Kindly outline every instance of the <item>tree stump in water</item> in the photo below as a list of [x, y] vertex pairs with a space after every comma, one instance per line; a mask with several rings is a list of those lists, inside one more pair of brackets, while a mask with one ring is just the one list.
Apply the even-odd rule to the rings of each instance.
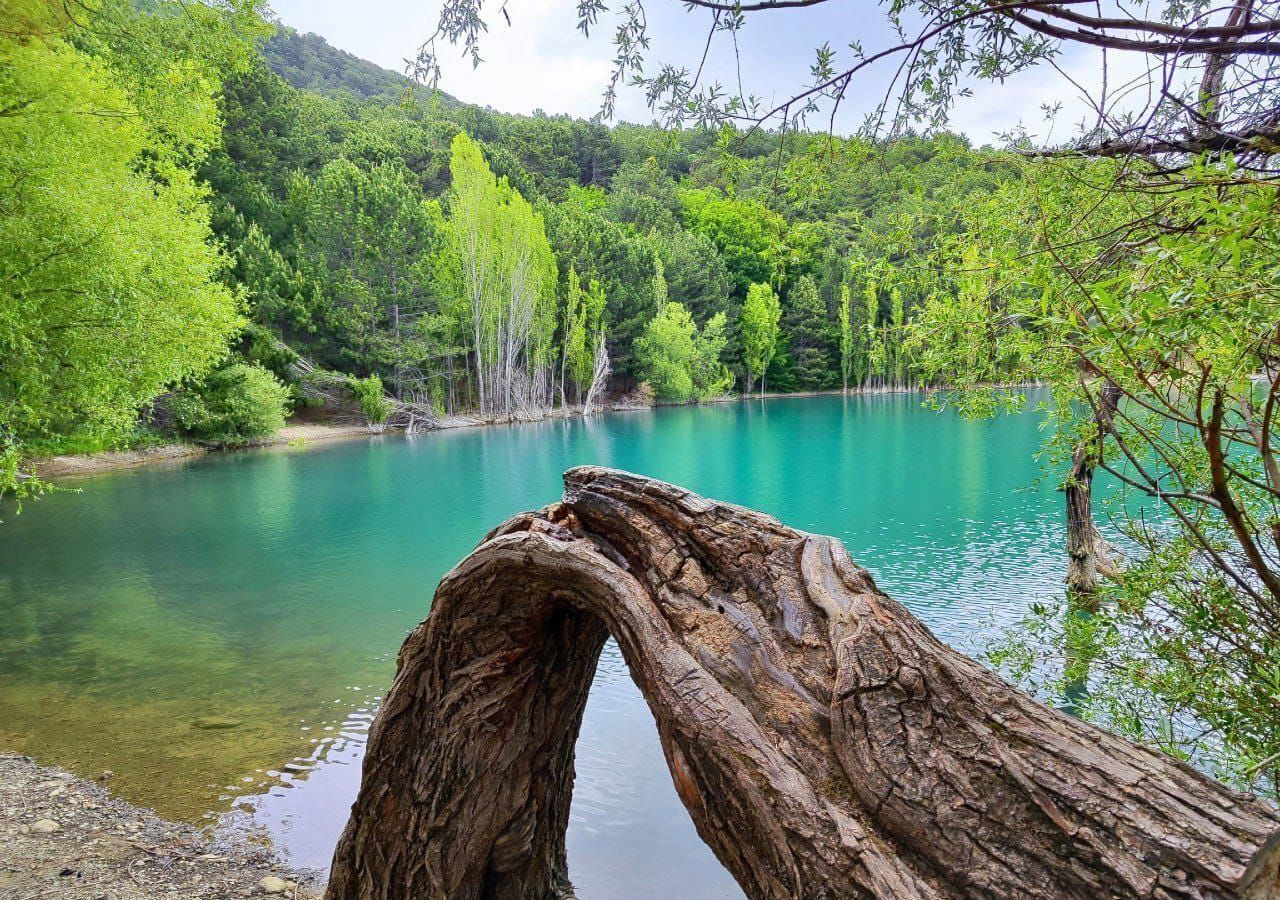
[[440, 582], [429, 616], [404, 642], [395, 680], [370, 732], [360, 793], [335, 854], [328, 893], [332, 900], [432, 898], [514, 900], [572, 897], [564, 860], [575, 743], [598, 655], [608, 635], [614, 636], [654, 716], [676, 788], [703, 839], [752, 898], [1139, 898], [1277, 897], [1280, 821], [1275, 808], [1201, 776], [1189, 767], [1041, 705], [938, 640], [905, 609], [881, 593], [836, 540], [795, 531], [760, 513], [703, 499], [675, 486], [599, 467], [568, 471], [563, 503], [506, 521]]

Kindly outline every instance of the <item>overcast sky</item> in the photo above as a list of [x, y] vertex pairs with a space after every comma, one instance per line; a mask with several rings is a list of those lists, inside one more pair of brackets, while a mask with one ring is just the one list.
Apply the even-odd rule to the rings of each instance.
[[[485, 61], [476, 69], [451, 48], [445, 47], [441, 88], [464, 101], [515, 113], [546, 112], [588, 117], [598, 112], [613, 58], [611, 18], [607, 13], [589, 39], [576, 30], [576, 0], [510, 0], [511, 28], [498, 16], [480, 46]], [[866, 0], [837, 0], [814, 7], [752, 14], [739, 38], [745, 91], [767, 99], [784, 100], [807, 82], [814, 48], [826, 41], [841, 51], [856, 38], [869, 53], [895, 42], [881, 6]], [[271, 6], [284, 24], [323, 36], [335, 46], [398, 72], [433, 30], [440, 10], [439, 0], [271, 0]], [[1071, 83], [1044, 66], [1001, 85], [976, 84], [976, 97], [958, 102], [951, 125], [980, 144], [1020, 124], [1039, 137], [1064, 139], [1088, 110]], [[650, 0], [646, 3], [652, 44], [647, 61], [696, 66], [710, 19], [708, 10], [686, 11], [678, 0]], [[846, 133], [855, 129], [883, 91], [896, 61], [857, 78], [837, 127]], [[1099, 80], [1100, 60], [1097, 51], [1076, 47], [1059, 62], [1076, 81], [1092, 87]], [[731, 86], [737, 79], [732, 48], [725, 35], [718, 35], [709, 64], [711, 77]], [[618, 119], [645, 123], [653, 119], [638, 91], [627, 88], [619, 95]], [[1040, 106], [1059, 103], [1064, 107], [1050, 135]], [[1124, 66], [1112, 56], [1112, 70]]]

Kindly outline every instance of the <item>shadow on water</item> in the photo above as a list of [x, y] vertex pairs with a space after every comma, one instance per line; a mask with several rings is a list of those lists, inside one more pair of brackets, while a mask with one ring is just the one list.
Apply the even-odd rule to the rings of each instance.
[[[426, 612], [434, 585], [490, 528], [517, 511], [542, 506], [558, 497], [562, 470], [581, 463], [612, 465], [687, 485], [700, 493], [769, 511], [795, 527], [839, 536], [887, 589], [953, 645], [974, 650], [992, 625], [1011, 624], [1035, 600], [1058, 592], [1062, 576], [1058, 498], [1051, 490], [1029, 491], [1040, 432], [1031, 414], [980, 424], [921, 409], [917, 396], [756, 401], [516, 426], [339, 443], [304, 452], [268, 451], [199, 459], [181, 468], [125, 472], [83, 481], [80, 494], [56, 494], [29, 505], [0, 529], [0, 744], [91, 776], [109, 767], [115, 791], [173, 818], [236, 815], [264, 826], [297, 864], [324, 867], [354, 795], [367, 725], [391, 677], [399, 642]], [[670, 783], [652, 719], [615, 649], [605, 650], [580, 736], [569, 840], [571, 874], [586, 898], [738, 897], [737, 889], [697, 836]]]

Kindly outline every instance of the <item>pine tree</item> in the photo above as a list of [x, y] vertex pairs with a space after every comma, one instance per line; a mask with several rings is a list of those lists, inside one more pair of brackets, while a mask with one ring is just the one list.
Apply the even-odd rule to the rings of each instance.
[[789, 352], [792, 358], [796, 386], [802, 389], [815, 390], [830, 387], [833, 370], [827, 312], [820, 298], [815, 281], [808, 275], [801, 275], [795, 282], [788, 295], [788, 306], [783, 320]]

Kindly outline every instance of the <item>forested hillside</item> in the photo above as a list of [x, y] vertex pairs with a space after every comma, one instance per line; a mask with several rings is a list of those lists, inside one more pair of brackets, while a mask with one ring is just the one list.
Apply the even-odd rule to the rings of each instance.
[[[272, 27], [251, 2], [209, 7], [193, 18], [171, 4], [109, 3], [86, 22], [65, 18], [54, 5], [30, 0], [20, 28], [3, 39], [24, 64], [5, 73], [6, 107], [25, 111], [4, 120], [8, 284], [19, 286], [4, 339], [9, 366], [2, 394], [11, 475], [19, 455], [112, 446], [174, 433], [213, 443], [243, 443], [272, 430], [295, 405], [344, 392], [376, 420], [401, 407], [417, 422], [452, 413], [529, 417], [558, 406], [623, 395], [682, 403], [732, 391], [896, 387], [919, 378], [907, 327], [930, 292], [954, 288], [937, 274], [897, 267], [934, 243], [933, 229], [905, 225], [905, 217], [957, 210], [971, 194], [987, 195], [1019, 172], [1013, 163], [948, 134], [876, 144], [821, 135], [790, 135], [782, 148], [771, 134], [606, 125], [558, 116], [513, 116], [461, 104], [290, 29]], [[135, 297], [128, 328], [120, 306], [102, 323], [86, 324], [82, 299]], [[125, 120], [77, 117], [70, 96], [133, 113]], [[154, 267], [94, 229], [99, 214], [117, 218], [116, 241], [138, 240]], [[135, 365], [102, 372], [93, 361], [133, 344]], [[69, 178], [85, 188], [73, 198], [54, 187]], [[108, 196], [137, 196], [138, 209], [110, 203]]]
[[[683, 401], [762, 384], [780, 391], [908, 384], [916, 375], [903, 343], [904, 324], [924, 297], [918, 285], [889, 275], [885, 265], [914, 253], [914, 237], [902, 234], [897, 217], [933, 203], [951, 208], [970, 191], [988, 192], [1016, 170], [950, 136], [903, 140], [881, 147], [814, 135], [791, 141], [783, 161], [774, 137], [594, 124], [557, 116], [516, 117], [455, 103], [384, 73], [388, 86], [372, 101], [366, 70], [316, 37], [282, 32], [265, 43], [265, 67], [228, 85], [228, 161], [217, 166], [235, 181], [208, 177], [227, 206], [228, 243], [260, 253], [255, 224], [289, 271], [282, 282], [303, 278], [312, 294], [305, 309], [265, 294], [257, 299], [258, 321], [326, 366], [381, 378], [396, 397], [411, 391], [451, 411], [479, 406], [482, 377], [474, 361], [475, 325], [449, 306], [458, 285], [435, 259], [399, 279], [400, 298], [391, 299], [390, 277], [341, 271], [335, 252], [358, 258], [357, 247], [323, 247], [320, 223], [308, 222], [308, 205], [346, 240], [369, 240], [383, 256], [382, 235], [401, 228], [378, 214], [338, 224], [328, 217], [333, 191], [371, 191], [373, 178], [408, 203], [415, 194], [437, 202], [425, 218], [445, 220], [454, 207], [455, 136], [465, 134], [481, 148], [484, 165], [533, 208], [556, 261], [556, 279], [532, 321], [549, 330], [545, 359], [529, 360], [529, 376], [572, 401], [588, 388], [597, 336], [604, 334], [616, 392], [647, 382], [661, 400]], [[433, 224], [405, 225], [416, 245], [403, 248], [407, 261], [431, 254]], [[286, 125], [269, 136], [278, 147], [253, 161], [236, 157], [235, 145], [264, 145], [263, 119]], [[353, 318], [355, 303], [335, 282], [345, 276], [369, 286], [368, 308]], [[805, 195], [817, 168], [838, 178], [819, 194]], [[278, 83], [267, 68], [300, 87], [321, 86], [332, 101]], [[318, 188], [324, 199], [302, 199]]]
[[[377, 98], [389, 101], [400, 100], [414, 85], [405, 74], [390, 71], [330, 45], [319, 35], [299, 32], [278, 22], [272, 35], [259, 43], [259, 51], [271, 70], [299, 89], [331, 96], [349, 95], [362, 100]], [[457, 103], [441, 93], [446, 102]]]

